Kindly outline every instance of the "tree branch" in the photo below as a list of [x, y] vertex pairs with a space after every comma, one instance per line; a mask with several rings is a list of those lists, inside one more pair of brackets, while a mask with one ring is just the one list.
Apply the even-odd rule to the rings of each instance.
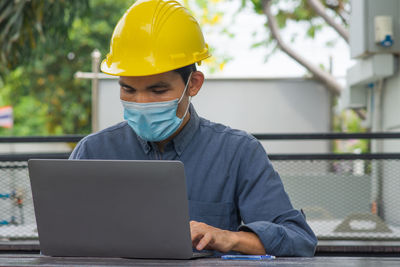
[[344, 0], [342, 0], [338, 2], [338, 5], [330, 4], [327, 3], [326, 7], [334, 12], [338, 15], [342, 22], [345, 26], [349, 25], [349, 21], [350, 11], [346, 10], [342, 1]]
[[332, 75], [325, 71], [324, 71], [303, 57], [286, 44], [282, 39], [278, 27], [277, 22], [275, 18], [271, 12], [271, 0], [263, 0], [263, 9], [264, 13], [267, 17], [268, 21], [268, 26], [274, 39], [276, 40], [279, 47], [284, 52], [297, 62], [303, 66], [315, 76], [319, 80], [326, 85], [329, 90], [335, 95], [339, 95], [343, 89], [342, 87], [336, 80]]
[[365, 120], [367, 117], [366, 112], [364, 110], [360, 109], [353, 109], [353, 110], [358, 116], [361, 120]]
[[343, 23], [343, 24], [348, 25], [349, 23], [349, 13], [348, 13], [345, 11], [341, 12], [339, 12], [337, 13], [339, 17]]
[[326, 23], [336, 30], [339, 35], [348, 43], [349, 43], [349, 34], [347, 30], [341, 25], [335, 22], [333, 18], [327, 14], [327, 13], [324, 6], [323, 6], [319, 0], [307, 0], [308, 3], [316, 13], [324, 19]]

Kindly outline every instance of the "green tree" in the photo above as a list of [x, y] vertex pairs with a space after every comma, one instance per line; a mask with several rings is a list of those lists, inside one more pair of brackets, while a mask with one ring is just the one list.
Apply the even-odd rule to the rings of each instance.
[[[254, 43], [253, 47], [266, 47], [266, 54], [270, 54], [279, 49], [305, 68], [312, 76], [321, 82], [335, 95], [339, 95], [343, 88], [330, 73], [319, 66], [314, 64], [297, 51], [288, 43], [284, 41], [281, 35], [281, 31], [285, 29], [290, 22], [302, 23], [306, 25], [304, 35], [313, 39], [317, 36], [319, 32], [329, 27], [335, 30], [340, 38], [348, 42], [348, 31], [347, 31], [350, 8], [350, 0], [241, 0], [241, 7], [238, 11], [239, 14], [245, 7], [251, 7], [256, 15], [263, 16], [266, 18], [265, 28], [269, 34], [265, 40], [259, 41]], [[184, 2], [195, 10], [196, 14], [204, 24], [214, 24], [219, 22], [224, 13], [219, 4], [222, 3], [235, 2], [232, 0], [214, 0], [210, 1], [200, 0], [186, 0]], [[231, 24], [221, 32], [230, 34], [230, 30]], [[331, 46], [337, 40], [333, 40], [326, 46]], [[292, 36], [293, 41], [297, 36]]]
[[[15, 113], [15, 126], [13, 130], [0, 129], [0, 135], [22, 135], [84, 133], [90, 132], [90, 87], [88, 81], [74, 79], [73, 75], [77, 70], [90, 71], [91, 67], [90, 52], [97, 47], [104, 56], [107, 51], [112, 30], [117, 21], [132, 1], [91, 0], [81, 1], [52, 0], [18, 1], [9, 0], [0, 2], [0, 37], [2, 41], [0, 47], [0, 76], [6, 77], [4, 83], [0, 83], [0, 105], [13, 105]], [[251, 6], [257, 15], [268, 17], [266, 28], [270, 33], [269, 38], [253, 45], [258, 47], [263, 45], [272, 52], [278, 47], [287, 52], [288, 44], [282, 44], [279, 37], [279, 31], [285, 28], [289, 21], [304, 22], [309, 24], [304, 34], [314, 39], [319, 32], [328, 26], [335, 28], [340, 36], [345, 39], [349, 8], [349, 0], [272, 0], [241, 0], [242, 7]], [[183, 2], [192, 9], [202, 25], [218, 25], [225, 10], [217, 10], [216, 3], [230, 0], [184, 0]], [[316, 78], [330, 75], [320, 67], [308, 68], [310, 64], [303, 64]], [[230, 59], [230, 55], [225, 55], [211, 65], [212, 69], [222, 68]], [[330, 88], [337, 94], [340, 88], [334, 83]], [[228, 28], [224, 28], [221, 32], [233, 37]], [[319, 76], [312, 72], [316, 69], [324, 75]], [[331, 23], [327, 16], [333, 17], [335, 25]], [[26, 104], [32, 105], [27, 114]], [[305, 58], [300, 64], [308, 62]], [[275, 21], [276, 28], [271, 28]]]
[[[349, 43], [349, 37], [348, 30], [351, 6], [349, 0], [240, 0], [241, 4], [239, 9], [236, 14], [238, 14], [246, 8], [251, 8], [256, 15], [266, 17], [265, 29], [267, 33], [265, 39], [254, 41], [253, 48], [264, 48], [266, 52], [266, 58], [279, 49], [305, 68], [312, 76], [323, 83], [332, 92], [335, 97], [339, 96], [343, 88], [329, 72], [327, 67], [312, 64], [310, 60], [301, 55], [301, 51], [297, 51], [291, 44], [297, 37], [302, 35], [312, 39], [317, 38], [320, 33], [329, 27], [335, 30], [338, 37], [326, 43], [327, 48], [331, 47], [334, 55], [334, 45], [340, 38]], [[186, 0], [185, 3], [195, 11], [195, 15], [200, 18], [201, 23], [208, 25], [215, 25], [222, 21], [224, 3], [235, 2], [231, 0], [214, 0], [210, 1], [200, 0]], [[366, 118], [364, 110], [348, 110], [338, 112], [333, 119], [333, 130], [343, 132], [366, 132], [365, 128], [361, 126], [361, 120]], [[304, 26], [304, 33], [299, 32], [292, 36], [290, 42], [285, 42], [282, 36], [290, 23], [302, 23]], [[359, 148], [364, 152], [368, 151], [368, 142], [364, 140], [351, 143], [355, 148]], [[231, 37], [234, 38], [230, 30], [234, 25], [234, 17], [231, 23], [221, 30], [221, 34], [227, 34]], [[341, 148], [337, 145], [334, 150], [338, 152]], [[252, 29], [255, 36], [259, 29]]]
[[[15, 70], [8, 68], [8, 73], [4, 81], [3, 87], [0, 91], [0, 105], [12, 105], [14, 109], [14, 129], [0, 129], [0, 135], [42, 135], [65, 134], [86, 134], [90, 132], [91, 94], [89, 81], [74, 79], [73, 75], [77, 71], [91, 71], [91, 52], [97, 47], [104, 55], [108, 50], [110, 37], [116, 23], [126, 9], [131, 5], [133, 1], [90, 0], [85, 11], [80, 10], [74, 18], [63, 31], [56, 33], [65, 37], [62, 43], [51, 40], [52, 36], [44, 31], [45, 41], [35, 47], [40, 47], [40, 51], [36, 50], [28, 52], [30, 60], [14, 61]], [[64, 11], [67, 18], [69, 13], [73, 13], [75, 6], [68, 11]], [[41, 10], [45, 13], [52, 12], [52, 10]], [[59, 2], [47, 0], [43, 2]], [[30, 50], [30, 46], [22, 49]], [[21, 55], [26, 52], [21, 51]]]
[[1, 42], [0, 47], [0, 70], [3, 74], [10, 70], [14, 69], [19, 65], [28, 63], [32, 56], [41, 56], [47, 51], [60, 47], [67, 39], [66, 33], [76, 17], [83, 16], [88, 9], [88, 0], [74, 0], [70, 1], [64, 0], [55, 1], [47, 0], [34, 0], [36, 1], [22, 0], [17, 1], [9, 0], [4, 0], [0, 2], [0, 38]]

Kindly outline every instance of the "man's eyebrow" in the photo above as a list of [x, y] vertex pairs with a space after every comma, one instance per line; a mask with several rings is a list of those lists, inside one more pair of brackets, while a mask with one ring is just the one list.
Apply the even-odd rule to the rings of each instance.
[[147, 90], [158, 88], [169, 88], [170, 86], [170, 84], [165, 82], [163, 82], [161, 81], [146, 87]]
[[134, 88], [133, 87], [126, 84], [121, 81], [119, 81], [119, 83], [121, 87], [124, 87], [134, 90], [136, 89]]

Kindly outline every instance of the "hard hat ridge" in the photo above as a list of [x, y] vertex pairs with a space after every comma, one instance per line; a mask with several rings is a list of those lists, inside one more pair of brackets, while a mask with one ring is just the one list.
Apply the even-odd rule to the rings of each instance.
[[163, 25], [174, 12], [178, 10], [183, 8], [178, 2], [174, 1], [158, 1], [156, 8], [152, 17], [152, 27], [151, 27], [153, 35], [157, 36], [157, 34]]

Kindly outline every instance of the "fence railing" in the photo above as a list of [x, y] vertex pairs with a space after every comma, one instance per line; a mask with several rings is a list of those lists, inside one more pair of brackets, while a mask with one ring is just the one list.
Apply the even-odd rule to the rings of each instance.
[[[343, 140], [350, 139], [400, 139], [400, 133], [396, 132], [377, 132], [375, 133], [288, 133], [266, 134], [253, 134], [254, 137], [260, 140], [326, 140], [339, 139]], [[61, 136], [38, 136], [16, 137], [0, 137], [0, 143], [28, 143], [51, 142], [77, 142], [82, 139], [86, 135], [65, 135]]]

